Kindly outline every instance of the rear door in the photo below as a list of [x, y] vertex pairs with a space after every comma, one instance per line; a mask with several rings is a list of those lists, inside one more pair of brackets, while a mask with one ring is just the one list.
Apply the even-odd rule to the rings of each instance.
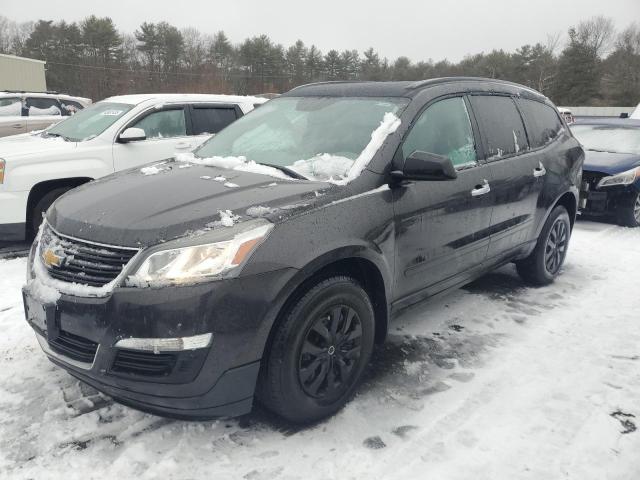
[[491, 240], [487, 257], [489, 261], [507, 254], [531, 238], [534, 233], [536, 204], [541, 188], [536, 172], [538, 165], [538, 155], [530, 150], [522, 118], [512, 97], [504, 95], [470, 95], [470, 101], [481, 132], [486, 161], [490, 167], [493, 180], [491, 184], [495, 200], [491, 223]]
[[[482, 264], [487, 252], [493, 199], [489, 167], [479, 160], [474, 132], [466, 100], [463, 96], [454, 96], [438, 100], [430, 105], [419, 115], [397, 154], [405, 158], [416, 150], [429, 152], [449, 157], [457, 170], [458, 179], [445, 181], [416, 181], [405, 186], [394, 189], [394, 203], [396, 227], [396, 299], [405, 299], [408, 304], [426, 294], [436, 293], [458, 282], [463, 275]], [[425, 292], [425, 287], [431, 287]]]
[[41, 130], [49, 126], [62, 120], [62, 108], [58, 101], [55, 97], [41, 97], [27, 96], [25, 103], [25, 108], [27, 115], [27, 131]]
[[238, 105], [224, 104], [206, 104], [193, 104], [189, 106], [192, 128], [192, 134], [195, 136], [194, 141], [195, 146], [199, 145], [214, 135], [233, 122], [243, 114]]
[[144, 129], [147, 139], [126, 143], [120, 143], [116, 140], [113, 146], [114, 167], [116, 171], [121, 170], [172, 157], [176, 153], [190, 151], [195, 145], [194, 137], [189, 135], [190, 127], [190, 122], [185, 105], [167, 105], [160, 108], [153, 108], [144, 112], [126, 125], [121, 131], [132, 127]]
[[8, 136], [26, 132], [26, 118], [23, 114], [23, 109], [22, 98], [18, 96], [14, 97], [4, 97], [0, 98], [0, 137]]

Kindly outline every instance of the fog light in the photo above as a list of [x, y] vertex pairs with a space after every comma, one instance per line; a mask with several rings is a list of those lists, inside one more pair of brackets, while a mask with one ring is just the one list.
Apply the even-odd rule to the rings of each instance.
[[122, 339], [116, 342], [115, 347], [134, 350], [151, 351], [155, 353], [164, 352], [171, 352], [200, 349], [208, 347], [212, 342], [212, 333], [207, 333], [199, 335], [187, 337], [169, 338], [128, 338]]

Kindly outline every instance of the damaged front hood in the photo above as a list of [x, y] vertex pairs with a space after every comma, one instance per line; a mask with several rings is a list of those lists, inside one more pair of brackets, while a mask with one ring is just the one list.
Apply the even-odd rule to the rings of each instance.
[[134, 247], [151, 245], [174, 239], [205, 228], [208, 223], [220, 221], [220, 213], [228, 210], [240, 217], [236, 223], [263, 215], [274, 221], [302, 208], [309, 208], [319, 190], [335, 187], [319, 182], [285, 180], [260, 174], [178, 162], [168, 161], [149, 167], [124, 171], [78, 187], [58, 199], [47, 214], [48, 221], [58, 233], [100, 243]]
[[585, 153], [585, 160], [583, 166], [583, 171], [594, 171], [612, 175], [626, 171], [640, 165], [640, 155], [628, 153], [599, 152], [588, 149]]

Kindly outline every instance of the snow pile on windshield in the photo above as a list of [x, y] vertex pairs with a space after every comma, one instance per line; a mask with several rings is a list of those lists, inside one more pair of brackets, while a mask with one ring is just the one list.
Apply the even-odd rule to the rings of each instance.
[[345, 185], [359, 176], [375, 155], [389, 135], [395, 132], [402, 122], [393, 112], [386, 112], [379, 126], [372, 132], [370, 141], [358, 157], [354, 160], [341, 156], [324, 153], [309, 159], [296, 161], [290, 168], [310, 179], [326, 181], [339, 185]]
[[259, 164], [242, 156], [236, 157], [231, 156], [227, 157], [221, 157], [217, 156], [206, 158], [197, 157], [191, 153], [180, 153], [174, 156], [176, 161], [193, 163], [201, 165], [224, 168], [227, 169], [268, 175], [274, 177], [292, 180], [286, 174], [275, 168]]

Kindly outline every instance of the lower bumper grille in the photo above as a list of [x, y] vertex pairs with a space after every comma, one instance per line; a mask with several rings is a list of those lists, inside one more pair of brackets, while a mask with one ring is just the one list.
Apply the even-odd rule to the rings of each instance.
[[90, 340], [64, 331], [61, 331], [59, 336], [55, 339], [49, 341], [49, 346], [54, 352], [79, 362], [88, 363], [93, 363], [98, 346], [98, 344]]
[[148, 352], [125, 350], [120, 349], [117, 353], [111, 370], [118, 373], [149, 376], [165, 376], [170, 374], [176, 363], [177, 358], [175, 354], [156, 354], [152, 352]]

